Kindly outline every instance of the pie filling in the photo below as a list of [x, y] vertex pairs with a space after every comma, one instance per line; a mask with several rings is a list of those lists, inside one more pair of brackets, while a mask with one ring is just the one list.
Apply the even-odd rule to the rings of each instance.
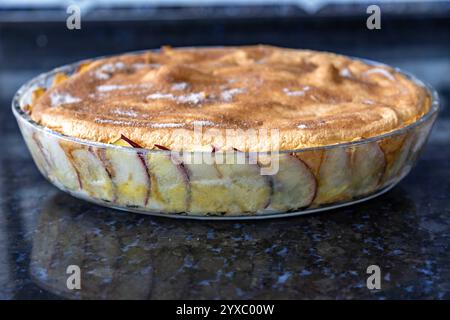
[[[347, 201], [369, 195], [396, 182], [408, 172], [427, 136], [433, 119], [400, 134], [348, 147], [338, 146], [304, 151], [282, 152], [356, 141], [394, 131], [413, 123], [429, 111], [431, 101], [427, 90], [393, 69], [383, 65], [375, 65], [329, 53], [262, 46], [186, 49], [164, 48], [160, 51], [111, 57], [86, 63], [73, 75], [56, 74], [51, 87], [36, 89], [31, 104], [23, 107], [32, 119], [41, 125], [70, 137], [128, 147], [122, 148], [94, 145], [88, 146], [69, 140], [63, 140], [50, 133], [19, 123], [32, 155], [40, 170], [56, 185], [73, 193], [119, 206], [153, 212], [240, 215], [291, 211]], [[209, 158], [198, 162], [185, 157], [191, 151], [200, 151]], [[253, 151], [282, 151], [276, 154], [251, 156]]]

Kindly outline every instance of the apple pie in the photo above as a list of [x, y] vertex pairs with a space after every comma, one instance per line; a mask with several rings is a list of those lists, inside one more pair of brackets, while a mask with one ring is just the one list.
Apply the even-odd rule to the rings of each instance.
[[353, 202], [387, 190], [404, 177], [414, 162], [428, 135], [437, 113], [436, 96], [431, 90], [414, 78], [385, 65], [330, 53], [263, 46], [163, 49], [90, 60], [57, 70], [33, 80], [19, 91], [16, 115], [23, 134], [34, 159], [42, 173], [59, 187], [77, 196], [117, 208], [148, 213], [166, 213], [192, 215], [246, 216], [302, 212]]

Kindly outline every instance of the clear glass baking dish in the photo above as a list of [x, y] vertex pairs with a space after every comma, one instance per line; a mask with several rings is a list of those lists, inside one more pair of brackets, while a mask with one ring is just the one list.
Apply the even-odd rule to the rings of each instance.
[[[405, 177], [412, 168], [425, 144], [439, 111], [439, 100], [435, 90], [407, 73], [398, 70], [416, 83], [426, 88], [432, 100], [429, 112], [412, 124], [389, 133], [353, 142], [296, 150], [284, 150], [271, 154], [252, 152], [239, 152], [221, 157], [210, 151], [188, 152], [177, 154], [167, 150], [152, 150], [88, 141], [63, 135], [42, 126], [31, 120], [25, 109], [31, 102], [34, 91], [39, 88], [50, 88], [56, 75], [75, 73], [86, 61], [61, 67], [35, 77], [19, 89], [13, 99], [12, 108], [27, 146], [40, 172], [58, 188], [78, 198], [108, 207], [139, 213], [169, 217], [204, 219], [255, 219], [292, 216], [322, 211], [353, 204], [373, 198], [389, 190]], [[232, 159], [241, 158], [240, 164], [224, 163], [222, 159]], [[263, 173], [262, 167], [278, 169], [270, 173]], [[362, 60], [377, 67], [380, 63]], [[191, 161], [199, 157], [204, 160], [199, 162]]]

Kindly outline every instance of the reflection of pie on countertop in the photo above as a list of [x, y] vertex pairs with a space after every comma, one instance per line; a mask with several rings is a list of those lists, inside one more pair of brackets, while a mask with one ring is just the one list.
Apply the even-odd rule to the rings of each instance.
[[[95, 146], [87, 147], [72, 140], [45, 139], [49, 134], [35, 134], [28, 143], [38, 166], [55, 183], [75, 193], [80, 192], [89, 197], [114, 203], [119, 206], [131, 206], [150, 211], [175, 212], [189, 212], [195, 214], [235, 214], [280, 212], [344, 201], [370, 194], [395, 182], [406, 173], [427, 136], [431, 123], [420, 133], [420, 126], [372, 141], [345, 147], [319, 148], [375, 137], [398, 130], [415, 122], [430, 110], [431, 100], [428, 90], [390, 67], [372, 64], [329, 53], [262, 46], [247, 47], [171, 49], [110, 57], [82, 64], [74, 75], [56, 74], [51, 88], [34, 90], [34, 101], [25, 108], [34, 121], [64, 135], [89, 141], [150, 149], [200, 151], [214, 153], [229, 150], [245, 151], [292, 150], [320, 147], [309, 151], [286, 153], [279, 156], [279, 173], [269, 176], [260, 175], [260, 163], [242, 165], [173, 163], [166, 154], [159, 152], [126, 152], [122, 149]], [[277, 144], [262, 134], [276, 129], [279, 136]], [[199, 139], [195, 135], [195, 126], [201, 126], [204, 133]], [[252, 129], [258, 134], [250, 140], [248, 133]], [[234, 129], [233, 134], [226, 135], [227, 129]]]

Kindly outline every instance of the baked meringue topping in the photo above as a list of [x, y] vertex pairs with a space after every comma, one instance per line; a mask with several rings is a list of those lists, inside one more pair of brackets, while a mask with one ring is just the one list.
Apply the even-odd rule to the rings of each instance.
[[[225, 149], [233, 148], [243, 151], [267, 151], [270, 147], [264, 138], [249, 141], [246, 131], [276, 130], [279, 137], [278, 150], [292, 150], [354, 141], [390, 132], [414, 122], [430, 109], [430, 97], [425, 89], [390, 67], [369, 64], [337, 54], [304, 50], [297, 50], [258, 45], [241, 47], [173, 49], [169, 47], [137, 54], [127, 54], [93, 61], [83, 65], [77, 73], [58, 81], [35, 101], [31, 108], [31, 118], [44, 126], [66, 135], [92, 141], [111, 143], [124, 135], [147, 149], [154, 149], [156, 144], [175, 150], [197, 150], [210, 145]], [[209, 133], [194, 138], [196, 125]], [[225, 139], [216, 139], [228, 129], [235, 131]]]

